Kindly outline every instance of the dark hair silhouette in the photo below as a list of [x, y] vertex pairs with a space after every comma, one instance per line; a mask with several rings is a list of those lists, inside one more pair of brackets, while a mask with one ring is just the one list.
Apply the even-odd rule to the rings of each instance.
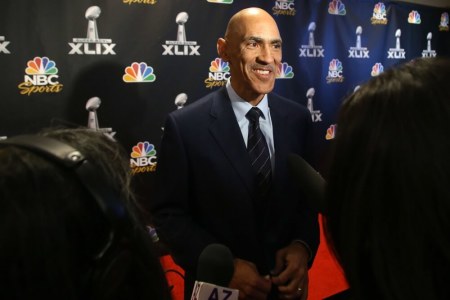
[[[128, 162], [120, 145], [101, 133], [86, 129], [50, 129], [41, 131], [37, 136], [44, 136], [71, 146], [82, 153], [95, 171], [94, 179], [98, 185], [102, 178], [114, 192], [122, 203], [123, 207], [119, 208], [125, 212], [129, 227], [122, 230], [115, 223], [113, 228], [91, 193], [80, 181], [73, 170], [65, 167], [39, 152], [25, 147], [0, 143], [0, 240], [0, 290], [4, 299], [29, 299], [33, 298], [56, 299], [171, 299], [165, 277], [151, 241], [139, 216], [139, 211], [130, 187], [131, 178]], [[98, 256], [98, 250], [103, 248], [111, 230], [115, 230], [115, 236], [111, 244], [106, 246], [104, 254]], [[14, 143], [14, 136], [9, 143]]]
[[450, 299], [450, 292], [448, 288], [450, 264], [450, 112], [450, 60], [442, 58], [417, 59], [391, 69], [370, 80], [345, 100], [340, 110], [330, 169], [328, 174], [327, 207], [325, 214], [325, 226], [328, 239], [345, 272], [354, 299]]

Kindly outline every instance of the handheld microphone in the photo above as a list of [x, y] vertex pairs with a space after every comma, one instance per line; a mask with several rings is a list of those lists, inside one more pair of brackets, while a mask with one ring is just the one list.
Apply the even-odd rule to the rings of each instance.
[[197, 278], [191, 298], [191, 300], [205, 300], [209, 299], [222, 300], [238, 300], [239, 291], [235, 289], [231, 289], [227, 287], [230, 282], [234, 272], [234, 268], [233, 257], [229, 248], [221, 244], [209, 244], [202, 252], [199, 258], [197, 270]]
[[326, 183], [322, 176], [309, 164], [300, 156], [294, 153], [290, 153], [288, 157], [288, 163], [289, 169], [291, 174], [295, 180], [296, 185], [299, 189], [305, 196], [308, 202], [310, 207], [315, 211], [319, 213], [324, 213], [325, 209], [325, 187]]

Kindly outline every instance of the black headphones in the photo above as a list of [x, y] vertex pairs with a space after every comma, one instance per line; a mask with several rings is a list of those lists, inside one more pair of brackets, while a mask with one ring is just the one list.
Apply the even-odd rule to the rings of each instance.
[[93, 258], [96, 265], [100, 265], [101, 272], [94, 268], [89, 273], [86, 279], [89, 283], [90, 289], [103, 289], [105, 278], [117, 275], [109, 275], [108, 272], [117, 265], [121, 263], [127, 266], [130, 253], [129, 251], [121, 251], [121, 253], [106, 254], [111, 248], [115, 248], [121, 238], [124, 231], [130, 230], [132, 222], [126, 208], [113, 187], [111, 187], [104, 175], [99, 172], [86, 158], [80, 151], [65, 143], [55, 139], [43, 136], [35, 135], [20, 135], [0, 141], [0, 145], [7, 145], [20, 147], [26, 149], [47, 159], [66, 169], [71, 170], [75, 176], [88, 192], [95, 200], [102, 213], [110, 224], [110, 230], [105, 244], [101, 246], [99, 251], [93, 254]]
[[108, 185], [104, 176], [99, 173], [80, 151], [67, 144], [55, 139], [47, 137], [35, 135], [21, 135], [0, 141], [0, 144], [22, 147], [42, 156], [67, 169], [72, 170], [75, 176], [95, 200], [103, 214], [112, 226], [106, 243], [94, 257], [96, 259], [100, 259], [113, 243], [119, 224], [124, 224], [123, 220], [127, 217], [126, 209], [121, 201], [115, 193], [113, 188]]

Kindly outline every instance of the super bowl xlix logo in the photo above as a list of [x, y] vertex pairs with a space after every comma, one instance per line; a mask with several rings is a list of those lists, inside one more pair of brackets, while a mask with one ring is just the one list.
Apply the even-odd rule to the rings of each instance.
[[396, 40], [396, 44], [395, 48], [390, 48], [387, 53], [388, 53], [387, 59], [405, 59], [406, 57], [405, 58], [406, 53], [404, 49], [401, 48], [400, 44], [401, 30], [399, 29], [397, 29], [395, 33]]
[[316, 28], [316, 24], [315, 22], [311, 22], [308, 27], [309, 36], [308, 37], [308, 45], [301, 45], [301, 49], [300, 47], [299, 50], [300, 52], [299, 57], [309, 57], [313, 58], [318, 57], [324, 57], [324, 50], [322, 46], [320, 45], [316, 45], [315, 42], [314, 32]]
[[86, 10], [85, 17], [88, 21], [87, 34], [87, 38], [73, 38], [73, 42], [69, 42], [68, 45], [72, 48], [69, 52], [70, 55], [114, 55], [116, 54], [113, 48], [116, 46], [111, 39], [103, 39], [99, 38], [97, 24], [96, 20], [98, 19], [101, 13], [101, 9], [97, 6], [91, 6]]
[[369, 58], [369, 51], [366, 47], [362, 47], [361, 45], [361, 41], [362, 27], [360, 26], [358, 26], [356, 30], [356, 46], [354, 47], [350, 47], [349, 52], [349, 58]]
[[176, 17], [176, 22], [178, 25], [177, 36], [177, 40], [173, 41], [167, 40], [165, 44], [161, 45], [164, 49], [163, 55], [189, 56], [200, 55], [199, 51], [200, 45], [197, 45], [197, 41], [187, 41], [186, 37], [185, 24], [188, 20], [189, 16], [186, 12], [180, 12]]
[[422, 57], [436, 57], [437, 54], [435, 50], [431, 49], [431, 44], [432, 34], [430, 31], [427, 35], [427, 49], [424, 49], [422, 52]]
[[5, 40], [5, 37], [4, 36], [0, 36], [0, 53], [9, 54], [10, 54], [10, 51], [6, 48], [9, 44], [10, 42]]

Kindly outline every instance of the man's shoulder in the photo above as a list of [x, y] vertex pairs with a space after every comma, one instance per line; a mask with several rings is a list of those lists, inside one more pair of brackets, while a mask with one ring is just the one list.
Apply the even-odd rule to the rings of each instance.
[[224, 97], [223, 91], [224, 90], [221, 89], [211, 92], [187, 105], [182, 108], [172, 112], [171, 115], [178, 117], [184, 117], [195, 116], [202, 113], [209, 112], [214, 100]]
[[275, 106], [288, 112], [294, 112], [299, 113], [297, 112], [309, 113], [308, 109], [303, 105], [293, 100], [286, 97], [280, 95], [274, 92], [272, 92], [268, 94], [269, 98], [269, 102], [272, 107]]

